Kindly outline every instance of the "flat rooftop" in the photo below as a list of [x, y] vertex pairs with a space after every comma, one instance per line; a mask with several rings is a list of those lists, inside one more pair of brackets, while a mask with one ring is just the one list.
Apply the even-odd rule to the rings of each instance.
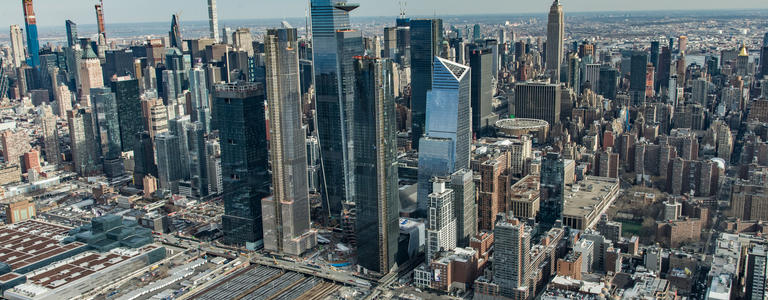
[[13, 224], [0, 228], [0, 261], [9, 265], [13, 271], [41, 262], [54, 256], [59, 255], [88, 245], [78, 242], [74, 242], [67, 244], [61, 243], [61, 240], [68, 236], [68, 232], [71, 228], [64, 226], [47, 223], [35, 220], [30, 220], [19, 223]]
[[569, 216], [586, 216], [587, 219], [590, 219], [599, 213], [607, 202], [618, 192], [619, 186], [618, 179], [602, 177], [587, 176], [586, 179], [574, 184], [570, 189], [566, 189], [564, 197], [565, 201], [563, 214]]
[[524, 177], [520, 180], [511, 186], [510, 191], [512, 201], [532, 201], [539, 198], [540, 192], [540, 177], [533, 175], [529, 175]]

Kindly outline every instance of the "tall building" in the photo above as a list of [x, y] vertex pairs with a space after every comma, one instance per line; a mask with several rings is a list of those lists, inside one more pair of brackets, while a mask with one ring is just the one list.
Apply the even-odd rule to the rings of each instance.
[[747, 255], [745, 286], [746, 286], [745, 299], [765, 299], [768, 295], [768, 287], [766, 283], [766, 276], [768, 276], [768, 255], [764, 245], [754, 245]]
[[270, 175], [268, 171], [267, 135], [264, 105], [265, 96], [263, 87], [257, 83], [238, 82], [229, 84], [220, 84], [215, 86], [214, 95], [215, 120], [220, 133], [222, 160], [223, 196], [225, 211], [222, 220], [225, 244], [244, 245], [249, 248], [256, 248], [263, 238], [261, 199], [270, 195]]
[[68, 123], [70, 135], [74, 169], [80, 176], [91, 176], [97, 174], [102, 170], [101, 163], [101, 150], [95, 128], [95, 116], [90, 108], [71, 109], [68, 113]]
[[399, 229], [399, 204], [397, 146], [396, 116], [392, 78], [393, 67], [390, 59], [357, 58], [355, 62], [355, 113], [355, 125], [353, 133], [354, 153], [355, 195], [356, 221], [355, 228], [357, 240], [362, 242], [357, 245], [358, 264], [366, 269], [379, 274], [388, 274], [394, 267], [398, 245]]
[[568, 70], [566, 75], [566, 79], [567, 86], [573, 90], [576, 95], [580, 95], [581, 87], [581, 59], [575, 54], [570, 54], [567, 61], [568, 65]]
[[57, 116], [53, 114], [51, 107], [47, 105], [43, 105], [38, 114], [37, 121], [41, 126], [42, 130], [42, 134], [45, 153], [45, 158], [48, 163], [55, 165], [61, 163], [61, 154], [59, 144], [59, 137], [57, 127]]
[[66, 20], [65, 23], [67, 39], [67, 45], [68, 47], [72, 47], [78, 43], [78, 37], [77, 24], [70, 20]]
[[265, 63], [267, 75], [267, 94], [269, 113], [270, 148], [273, 196], [261, 199], [264, 233], [264, 248], [269, 251], [298, 256], [316, 245], [316, 235], [310, 227], [309, 205], [305, 132], [302, 126], [302, 114], [299, 84], [298, 51], [297, 31], [296, 28], [268, 29], [265, 38]]
[[186, 144], [182, 144], [183, 149], [182, 152], [188, 152], [187, 157], [189, 158], [188, 162], [188, 166], [182, 166], [185, 172], [188, 168], [188, 175], [191, 185], [191, 196], [202, 199], [206, 197], [210, 194], [208, 170], [206, 146], [206, 133], [204, 125], [200, 122], [194, 122], [187, 126], [186, 139]]
[[135, 140], [136, 134], [150, 128], [144, 128], [141, 117], [142, 111], [139, 90], [139, 83], [137, 79], [132, 79], [125, 77], [119, 77], [111, 80], [111, 85], [112, 91], [115, 95], [117, 106], [117, 115], [119, 123], [121, 150], [124, 152], [132, 151], [135, 147]]
[[10, 32], [11, 52], [12, 64], [16, 69], [22, 66], [23, 62], [25, 62], [25, 47], [23, 41], [22, 30], [20, 26], [15, 24], [10, 26]]
[[216, 0], [208, 0], [208, 5], [209, 27], [210, 33], [209, 38], [213, 39], [215, 43], [221, 42], [219, 34], [218, 16], [217, 9]]
[[103, 11], [103, 0], [100, 0], [100, 3], [99, 3], [94, 6], [97, 18], [97, 26], [99, 38], [103, 38], [106, 39], [105, 23]]
[[29, 58], [28, 65], [34, 68], [39, 66], [40, 64], [39, 52], [40, 48], [38, 37], [38, 32], [36, 22], [36, 18], [33, 5], [33, 0], [22, 0], [23, 10], [24, 11], [27, 40], [27, 51]]
[[541, 209], [538, 216], [540, 224], [545, 228], [551, 228], [557, 221], [562, 220], [562, 216], [564, 208], [565, 178], [565, 162], [558, 153], [547, 153], [541, 163], [540, 179], [541, 199]]
[[324, 206], [328, 208], [333, 219], [342, 213], [342, 204], [350, 200], [354, 191], [352, 171], [351, 134], [353, 118], [353, 84], [354, 80], [353, 57], [363, 55], [363, 42], [361, 33], [350, 29], [349, 14], [358, 5], [334, 0], [311, 0], [312, 29], [317, 119], [317, 130], [321, 148], [321, 156], [323, 171]]
[[560, 0], [555, 0], [552, 5], [548, 17], [546, 55], [546, 69], [550, 75], [551, 82], [556, 83], [560, 81], [560, 68], [564, 55], [564, 17], [563, 8], [559, 1]]
[[170, 42], [169, 47], [176, 48], [183, 51], [182, 43], [183, 45], [183, 41], [181, 33], [181, 29], [180, 18], [179, 14], [173, 14], [171, 24], [171, 29], [169, 32], [169, 40]]
[[483, 130], [494, 126], [495, 121], [492, 104], [493, 92], [494, 89], [493, 85], [493, 53], [488, 49], [476, 49], [469, 52], [469, 65], [472, 71], [471, 76], [471, 96], [472, 118], [472, 128], [473, 132], [482, 132]]
[[476, 201], [475, 184], [472, 170], [463, 169], [457, 171], [451, 175], [451, 180], [450, 187], [454, 192], [454, 198], [453, 207], [457, 225], [456, 232], [457, 237], [456, 239], [458, 247], [465, 247], [469, 246], [470, 239], [476, 235], [478, 231], [477, 224], [477, 218], [478, 210]]
[[656, 82], [655, 87], [657, 94], [661, 93], [669, 88], [670, 75], [671, 65], [671, 52], [670, 47], [662, 47], [659, 56], [658, 61], [658, 65], [656, 68], [657, 75], [656, 76]]
[[761, 77], [767, 75], [768, 75], [768, 62], [765, 61], [768, 60], [768, 34], [767, 32], [764, 36], [762, 43], [760, 47], [760, 51], [758, 75]]
[[650, 55], [650, 63], [654, 65], [653, 66], [654, 68], [658, 68], [659, 58], [660, 52], [659, 54], [660, 49], [660, 45], [659, 41], [653, 41], [651, 42]]
[[609, 65], [605, 64], [601, 66], [599, 73], [599, 77], [598, 94], [608, 99], [616, 100], [618, 81], [619, 83], [619, 71]]
[[527, 118], [546, 120], [551, 126], [560, 122], [561, 102], [561, 86], [558, 84], [550, 84], [535, 82], [522, 82], [515, 85], [515, 106], [514, 115], [518, 118]]
[[434, 57], [434, 67], [432, 83], [432, 89], [428, 92], [426, 107], [426, 131], [420, 142], [424, 147], [419, 149], [418, 193], [418, 210], [425, 211], [430, 187], [429, 181], [436, 176], [448, 176], [458, 170], [463, 169], [469, 169], [471, 134], [471, 108], [470, 103], [471, 79], [470, 68], [439, 57]]
[[641, 105], [645, 103], [646, 99], [646, 91], [647, 87], [646, 84], [647, 74], [648, 54], [643, 51], [637, 51], [632, 54], [631, 58], [630, 77], [630, 103], [634, 105]]
[[449, 251], [456, 248], [456, 219], [454, 213], [453, 205], [454, 191], [447, 187], [448, 181], [442, 178], [433, 178], [432, 182], [433, 186], [432, 191], [428, 196], [427, 221], [426, 232], [427, 238], [426, 262], [430, 263], [439, 251]]
[[104, 172], [110, 178], [114, 178], [123, 174], [124, 170], [121, 157], [122, 151], [120, 130], [119, 126], [118, 109], [115, 95], [110, 88], [100, 87], [91, 90], [91, 107], [95, 115], [96, 137], [100, 144], [104, 162]]
[[527, 284], [531, 230], [523, 223], [509, 215], [504, 214], [502, 218], [498, 218], [497, 223], [494, 228], [494, 281], [499, 287], [499, 295], [513, 299], [527, 299], [528, 288]]
[[443, 23], [441, 19], [415, 19], [410, 21], [410, 36], [411, 96], [412, 125], [411, 136], [413, 148], [418, 150], [420, 146], [420, 140], [425, 132], [425, 128], [427, 97], [428, 91], [432, 89], [433, 78], [434, 58], [439, 54], [439, 47], [443, 40]]
[[155, 152], [153, 146], [152, 139], [148, 131], [143, 131], [135, 134], [134, 161], [134, 167], [133, 182], [136, 187], [144, 187], [143, 185], [145, 177], [157, 178], [159, 175], [157, 166], [155, 160]]
[[89, 95], [91, 89], [103, 87], [104, 85], [101, 63], [92, 48], [89, 46], [83, 51], [83, 55], [79, 66], [80, 84], [80, 89], [79, 93], [81, 97]]
[[179, 182], [182, 178], [181, 169], [182, 162], [180, 159], [180, 153], [178, 137], [168, 132], [164, 132], [155, 137], [155, 146], [157, 154], [157, 161], [158, 183], [160, 188], [175, 193], [179, 193]]
[[188, 79], [189, 85], [191, 113], [190, 113], [192, 122], [201, 122], [206, 133], [209, 133], [211, 129], [211, 114], [209, 96], [209, 92], [207, 86], [206, 72], [201, 63], [189, 70]]

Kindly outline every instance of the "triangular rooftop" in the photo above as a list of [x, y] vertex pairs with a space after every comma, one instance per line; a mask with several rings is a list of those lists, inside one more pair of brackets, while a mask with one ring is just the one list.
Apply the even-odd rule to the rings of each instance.
[[457, 79], [455, 80], [461, 80], [462, 76], [465, 75], [470, 68], [467, 66], [462, 65], [446, 59], [441, 58], [436, 56], [434, 61], [443, 65], [446, 69], [450, 71], [452, 75]]

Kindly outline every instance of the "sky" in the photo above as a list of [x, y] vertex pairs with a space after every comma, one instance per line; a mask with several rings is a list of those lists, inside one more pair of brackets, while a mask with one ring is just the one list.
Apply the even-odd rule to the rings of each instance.
[[[207, 20], [207, 0], [104, 0], [106, 23], [166, 22], [170, 21], [171, 14], [181, 12], [182, 20]], [[643, 10], [706, 10], [729, 9], [768, 9], [768, 0], [645, 0], [641, 1], [629, 0], [561, 0], [566, 12], [624, 11]], [[552, 0], [411, 0], [407, 2], [407, 15], [419, 16], [500, 13], [516, 14], [539, 13], [546, 13]], [[220, 21], [230, 19], [288, 18], [304, 16], [307, 0], [218, 0], [218, 13]], [[94, 6], [98, 0], [34, 0], [36, 13], [39, 26], [63, 26], [65, 20], [70, 19], [79, 24], [96, 24]], [[395, 16], [399, 14], [399, 0], [352, 0], [362, 5], [353, 14], [359, 16]], [[0, 30], [6, 31], [11, 24], [23, 25], [23, 11], [21, 7], [22, 0], [0, 0]]]

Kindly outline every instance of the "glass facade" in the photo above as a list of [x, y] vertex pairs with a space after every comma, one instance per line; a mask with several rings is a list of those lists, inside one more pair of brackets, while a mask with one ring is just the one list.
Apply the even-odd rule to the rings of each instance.
[[119, 124], [121, 149], [124, 152], [135, 150], [136, 134], [144, 130], [148, 130], [148, 128], [144, 128], [142, 119], [137, 117], [142, 115], [141, 105], [139, 91], [139, 83], [137, 79], [118, 79], [111, 82], [112, 91], [115, 95], [117, 106], [117, 116]]
[[432, 81], [433, 61], [439, 50], [439, 46], [443, 39], [443, 27], [441, 19], [415, 19], [410, 21], [410, 46], [411, 84], [412, 92], [411, 99], [412, 121], [412, 143], [415, 149], [419, 149], [419, 140], [425, 132], [425, 125], [427, 93], [432, 87]]
[[557, 221], [562, 219], [564, 204], [565, 180], [564, 182], [565, 172], [565, 163], [558, 153], [548, 153], [542, 160], [541, 166], [540, 187], [542, 191], [541, 199], [542, 199], [540, 212], [538, 216], [540, 222], [544, 228], [549, 228]]
[[222, 159], [223, 196], [225, 211], [222, 221], [225, 243], [244, 246], [251, 248], [256, 247], [262, 240], [262, 215], [260, 202], [262, 198], [269, 196], [271, 179], [268, 170], [268, 146], [266, 138], [265, 101], [264, 88], [258, 83], [240, 82], [236, 83], [216, 85], [214, 93], [215, 121], [220, 132]]
[[[425, 154], [422, 158], [422, 148], [419, 149], [419, 182], [418, 201], [420, 209], [425, 209], [430, 185], [429, 180], [435, 176], [447, 176], [460, 169], [469, 169], [471, 134], [471, 112], [470, 101], [471, 79], [470, 68], [435, 56], [432, 84], [432, 88], [427, 95], [426, 133], [422, 141], [427, 141], [429, 148], [423, 150]], [[450, 148], [450, 156], [442, 153], [449, 144]], [[443, 139], [451, 141], [450, 143], [436, 139]]]
[[352, 111], [354, 74], [352, 66], [353, 57], [363, 55], [363, 42], [361, 33], [349, 29], [349, 9], [354, 7], [344, 1], [326, 0], [311, 0], [311, 7], [313, 38], [313, 57], [315, 80], [318, 135], [321, 147], [324, 182], [324, 202], [332, 217], [341, 215], [342, 204], [350, 199], [354, 190], [350, 168], [352, 155], [351, 150], [350, 125], [353, 119]]
[[396, 116], [392, 81], [393, 68], [390, 60], [364, 59], [355, 60], [356, 96], [355, 102], [354, 153], [355, 198], [357, 222], [355, 227], [358, 243], [358, 264], [369, 270], [382, 274], [388, 273], [394, 265], [399, 233], [398, 217], [399, 211], [398, 169], [397, 165]]
[[157, 151], [157, 163], [159, 187], [172, 192], [173, 193], [179, 193], [178, 183], [181, 178], [181, 164], [178, 137], [167, 132], [158, 134], [155, 138], [155, 142]]

